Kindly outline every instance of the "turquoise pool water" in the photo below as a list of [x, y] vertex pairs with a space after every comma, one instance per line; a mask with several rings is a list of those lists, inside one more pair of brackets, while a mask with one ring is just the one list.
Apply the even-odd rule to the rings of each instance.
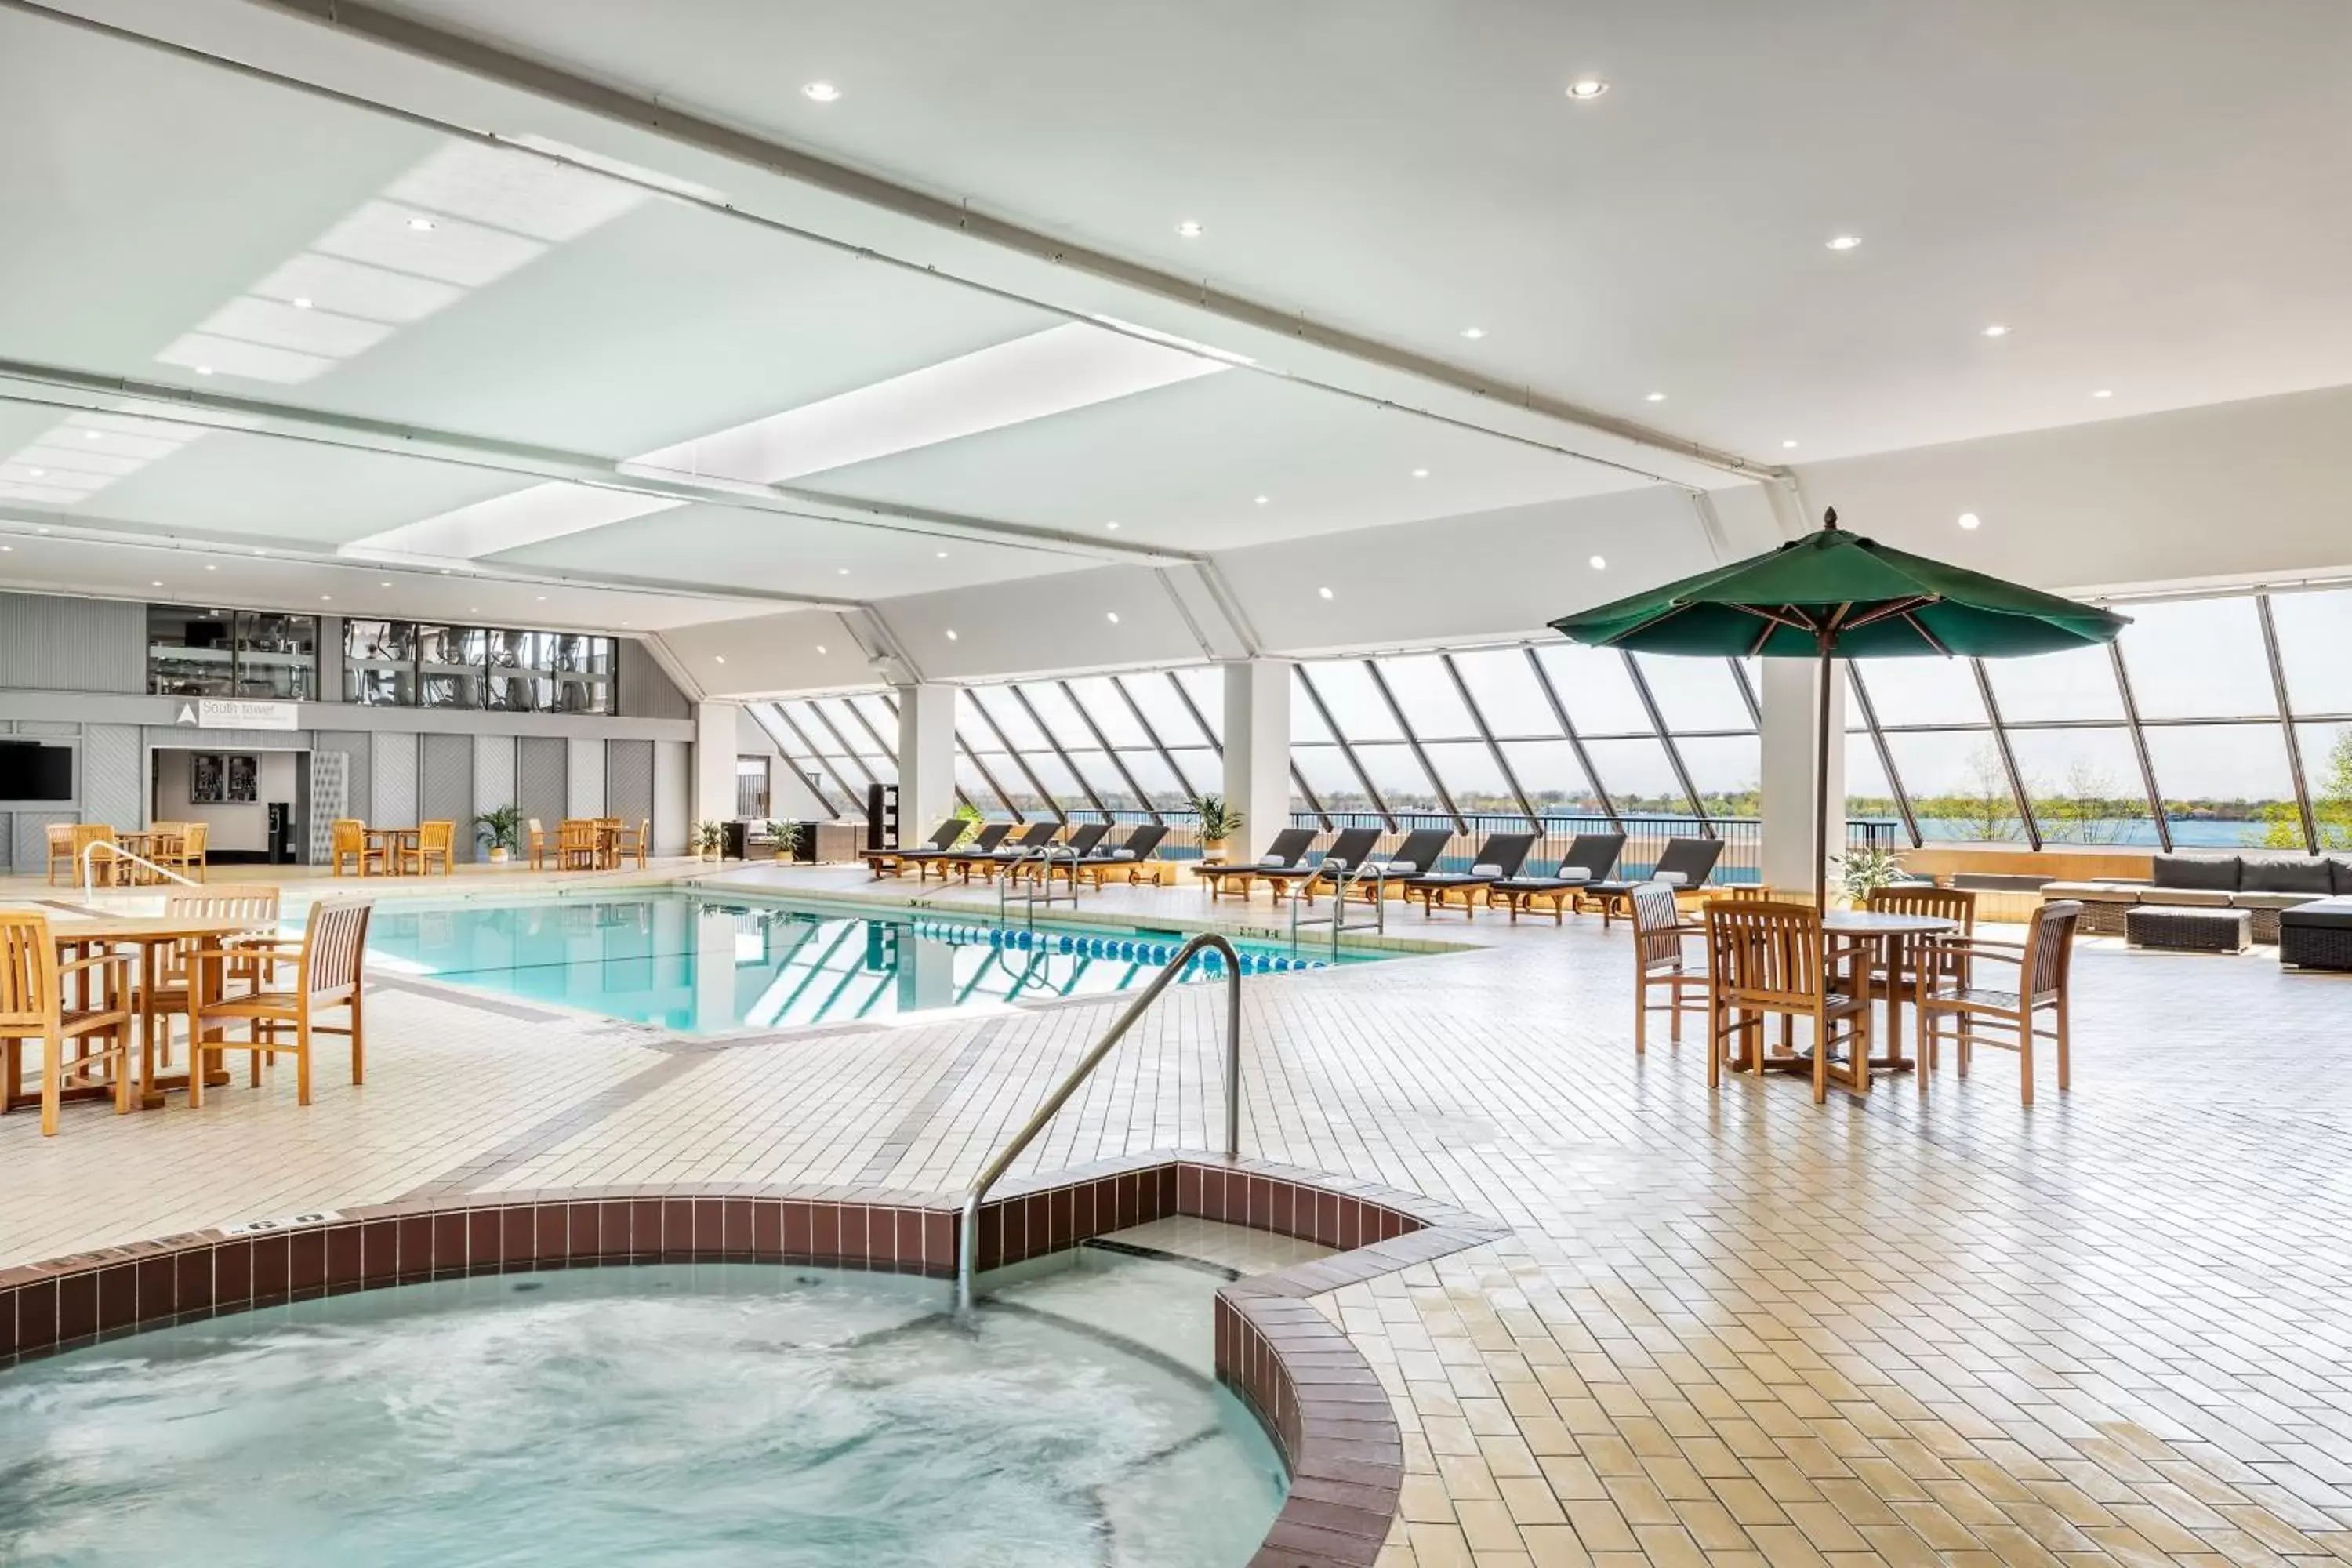
[[[1185, 939], [1180, 932], [1008, 927], [915, 911], [845, 912], [663, 889], [627, 896], [416, 908], [381, 903], [372, 921], [370, 950], [381, 968], [686, 1032], [715, 1033], [881, 1019], [952, 1008], [1114, 993], [1149, 984]], [[1242, 942], [1245, 973], [1328, 967], [1329, 952]], [[1221, 976], [1222, 962], [1207, 954], [1188, 967], [1187, 981]]]
[[[1279, 1458], [1248, 1414], [1187, 1357], [1151, 1343], [1048, 1278], [1026, 1289], [1021, 1305], [984, 1306], [971, 1328], [951, 1321], [938, 1281], [755, 1265], [698, 1264], [495, 1276], [362, 1292], [164, 1329], [0, 1373], [0, 1562], [86, 1565], [205, 1564], [206, 1568], [427, 1568], [486, 1563], [790, 1568], [1079, 1564], [1116, 1568], [1238, 1568], [1261, 1541], [1285, 1494]], [[1206, 1323], [1213, 1280], [1171, 1266], [1112, 1259], [1070, 1279], [1100, 1295], [1106, 1268], [1154, 1316]]]

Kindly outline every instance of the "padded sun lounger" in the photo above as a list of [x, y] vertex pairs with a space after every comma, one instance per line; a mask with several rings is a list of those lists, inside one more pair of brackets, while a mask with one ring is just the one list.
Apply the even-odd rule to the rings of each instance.
[[1261, 872], [1286, 870], [1297, 867], [1316, 835], [1314, 829], [1295, 827], [1278, 831], [1255, 865], [1205, 865], [1195, 868], [1196, 873], [1208, 883], [1213, 898], [1223, 896], [1227, 890], [1238, 888], [1238, 896], [1245, 900]]
[[1475, 918], [1477, 901], [1495, 884], [1516, 875], [1538, 839], [1536, 834], [1500, 834], [1489, 836], [1479, 847], [1470, 869], [1465, 872], [1424, 872], [1406, 877], [1402, 884], [1404, 900], [1410, 904], [1418, 893], [1427, 917], [1450, 898], [1459, 898], [1468, 918]]
[[1533, 912], [1538, 900], [1548, 900], [1557, 924], [1561, 923], [1566, 908], [1583, 889], [1611, 878], [1626, 839], [1622, 833], [1580, 834], [1573, 838], [1555, 872], [1549, 876], [1517, 876], [1496, 882], [1488, 893], [1490, 904], [1498, 895], [1506, 902], [1514, 922], [1520, 912]]
[[913, 848], [867, 849], [862, 856], [875, 878], [901, 875], [907, 867], [914, 865], [921, 874], [924, 861], [944, 853], [966, 829], [965, 818], [951, 817], [940, 825], [925, 846]]
[[951, 857], [964, 881], [968, 882], [975, 871], [980, 873], [984, 880], [992, 879], [996, 872], [1022, 858], [1027, 853], [1051, 842], [1060, 830], [1060, 823], [1048, 820], [1027, 825], [1011, 837], [984, 854]]
[[1065, 842], [1016, 851], [1007, 868], [1007, 875], [1015, 879], [1042, 872], [1049, 879], [1055, 875], [1071, 876], [1077, 861], [1095, 849], [1109, 830], [1107, 823], [1088, 823], [1075, 826]]
[[950, 868], [967, 868], [971, 862], [987, 859], [1014, 829], [1015, 824], [1003, 821], [991, 821], [982, 826], [972, 843], [940, 854], [937, 860], [943, 881]]
[[1113, 874], [1122, 875], [1130, 886], [1136, 881], [1139, 869], [1145, 865], [1169, 832], [1165, 825], [1150, 824], [1135, 827], [1120, 846], [1108, 848], [1099, 847], [1081, 860], [1078, 870], [1081, 880], [1091, 879], [1098, 885]]
[[1575, 895], [1574, 907], [1580, 913], [1589, 899], [1603, 914], [1605, 927], [1620, 913], [1630, 917], [1632, 889], [1643, 882], [1661, 882], [1675, 887], [1679, 891], [1698, 889], [1712, 873], [1724, 847], [1720, 839], [1678, 837], [1670, 839], [1649, 875], [1638, 880], [1620, 879], [1592, 883]]
[[1380, 829], [1367, 827], [1340, 830], [1318, 862], [1276, 870], [1260, 870], [1257, 877], [1276, 887], [1277, 899], [1286, 892], [1310, 900], [1318, 885], [1328, 880], [1333, 883], [1348, 870], [1356, 868], [1371, 852], [1380, 836]]

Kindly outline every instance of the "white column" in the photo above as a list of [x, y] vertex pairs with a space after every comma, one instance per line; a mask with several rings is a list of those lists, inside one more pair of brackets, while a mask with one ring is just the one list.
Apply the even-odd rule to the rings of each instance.
[[897, 752], [901, 844], [910, 847], [920, 844], [956, 807], [954, 706], [956, 689], [947, 685], [919, 684], [894, 688], [899, 719]]
[[1260, 658], [1224, 664], [1224, 704], [1223, 731], [1224, 791], [1229, 805], [1242, 812], [1244, 822], [1237, 841], [1228, 847], [1228, 858], [1255, 860], [1274, 835], [1289, 826], [1291, 794], [1289, 745], [1292, 668], [1287, 660]]
[[[1810, 897], [1814, 881], [1812, 815], [1817, 796], [1819, 666], [1818, 660], [1768, 657], [1760, 661], [1761, 758], [1761, 863], [1764, 883], [1776, 890]], [[1845, 816], [1844, 741], [1846, 684], [1842, 667], [1832, 667], [1827, 803], [1820, 826], [1827, 833], [1821, 840], [1831, 855], [1842, 853]]]
[[690, 824], [707, 820], [725, 821], [735, 816], [736, 763], [738, 752], [738, 704], [705, 700], [695, 705], [696, 731]]

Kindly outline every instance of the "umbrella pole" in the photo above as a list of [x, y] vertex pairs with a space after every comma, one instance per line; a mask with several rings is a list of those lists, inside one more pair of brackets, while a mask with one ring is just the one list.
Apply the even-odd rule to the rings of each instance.
[[1816, 780], [1816, 797], [1811, 836], [1813, 845], [1814, 900], [1817, 915], [1826, 917], [1826, 882], [1828, 784], [1827, 772], [1831, 743], [1832, 635], [1826, 627], [1818, 634], [1819, 656]]

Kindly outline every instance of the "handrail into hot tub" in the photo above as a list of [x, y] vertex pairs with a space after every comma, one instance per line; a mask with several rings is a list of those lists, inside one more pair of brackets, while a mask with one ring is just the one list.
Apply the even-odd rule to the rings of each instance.
[[1223, 935], [1206, 931], [1187, 940], [1156, 978], [1135, 998], [1042, 1105], [971, 1184], [962, 1204], [958, 1253], [955, 1300], [958, 1315], [967, 1315], [971, 1308], [979, 1243], [979, 1216], [987, 1194], [1162, 992], [1180, 976], [1194, 957], [1205, 950], [1221, 955], [1227, 973], [1225, 1104], [1225, 1152], [1228, 1159], [1239, 1157], [1241, 963], [1234, 944]]

